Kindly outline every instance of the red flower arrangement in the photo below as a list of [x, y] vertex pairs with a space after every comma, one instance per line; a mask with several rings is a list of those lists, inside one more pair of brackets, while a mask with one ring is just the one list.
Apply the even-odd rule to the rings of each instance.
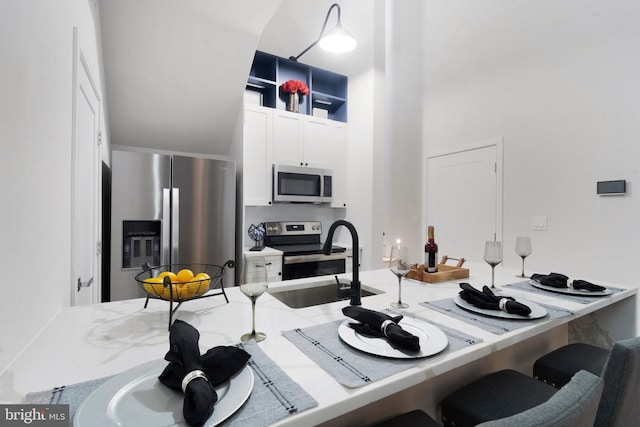
[[309, 89], [305, 82], [298, 80], [289, 80], [281, 85], [281, 88], [284, 93], [299, 93], [303, 95], [309, 95]]

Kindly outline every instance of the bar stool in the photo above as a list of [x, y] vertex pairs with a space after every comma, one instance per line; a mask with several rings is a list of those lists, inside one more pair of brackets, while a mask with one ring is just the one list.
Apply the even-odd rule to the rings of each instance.
[[599, 372], [604, 381], [604, 389], [597, 413], [595, 426], [613, 426], [617, 427], [626, 426], [637, 426], [640, 418], [640, 406], [637, 399], [640, 394], [640, 337], [616, 342], [610, 351], [586, 344], [571, 344], [560, 348], [538, 359], [534, 364], [533, 375], [548, 384], [560, 385], [573, 372], [580, 369], [586, 369], [592, 372]]
[[578, 371], [582, 369], [586, 370], [596, 375], [601, 376], [602, 372], [609, 354], [609, 350], [588, 344], [580, 343], [574, 343], [559, 348], [543, 356], [535, 361], [533, 367], [533, 377], [557, 388], [561, 387], [570, 381], [571, 377]]
[[442, 419], [444, 426], [457, 427], [475, 426], [492, 427], [531, 427], [536, 426], [581, 427], [593, 425], [603, 388], [603, 379], [586, 371], [578, 372], [566, 386], [559, 390], [516, 371], [504, 370], [490, 374], [475, 381], [450, 394], [442, 403]]

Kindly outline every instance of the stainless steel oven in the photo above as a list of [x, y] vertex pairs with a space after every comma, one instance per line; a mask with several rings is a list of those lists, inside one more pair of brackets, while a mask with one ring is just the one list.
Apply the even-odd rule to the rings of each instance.
[[269, 222], [265, 223], [266, 232], [265, 245], [279, 250], [283, 252], [283, 280], [287, 280], [325, 275], [343, 274], [346, 270], [346, 249], [338, 246], [333, 246], [333, 252], [330, 256], [322, 254], [321, 236], [322, 232], [321, 223], [313, 221], [301, 222]]

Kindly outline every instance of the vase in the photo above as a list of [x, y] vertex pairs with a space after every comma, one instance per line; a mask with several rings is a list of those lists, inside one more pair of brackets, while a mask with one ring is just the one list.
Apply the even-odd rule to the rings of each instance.
[[289, 96], [287, 104], [287, 111], [294, 112], [298, 113], [299, 109], [299, 95], [296, 91], [296, 93], [290, 93]]

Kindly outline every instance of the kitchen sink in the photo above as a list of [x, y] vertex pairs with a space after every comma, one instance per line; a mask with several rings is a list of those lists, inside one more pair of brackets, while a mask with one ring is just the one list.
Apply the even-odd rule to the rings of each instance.
[[[289, 289], [281, 290], [277, 288], [267, 290], [271, 295], [291, 308], [301, 308], [324, 304], [344, 300], [349, 301], [349, 296], [340, 297], [338, 293], [338, 286], [334, 279], [324, 281], [314, 282], [310, 284], [305, 284], [303, 288]], [[376, 289], [361, 285], [361, 296], [365, 297], [385, 293]], [[348, 283], [341, 283], [341, 285], [348, 286]]]

